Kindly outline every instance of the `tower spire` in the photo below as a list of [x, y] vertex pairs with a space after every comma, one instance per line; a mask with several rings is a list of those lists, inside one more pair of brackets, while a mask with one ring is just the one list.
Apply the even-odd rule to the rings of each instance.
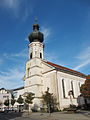
[[38, 22], [38, 18], [36, 16], [35, 18], [35, 24], [39, 23]]
[[[33, 42], [41, 42], [41, 44], [44, 40], [44, 37], [43, 33], [40, 32], [39, 29], [40, 28], [38, 23], [36, 23], [34, 24], [33, 25], [33, 32], [28, 36], [30, 43]], [[35, 19], [35, 23], [36, 22], [38, 21], [36, 17]]]

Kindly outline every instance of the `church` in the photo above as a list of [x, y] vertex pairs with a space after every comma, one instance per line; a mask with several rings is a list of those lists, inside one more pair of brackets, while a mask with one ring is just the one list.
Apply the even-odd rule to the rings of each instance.
[[[34, 97], [33, 104], [34, 104], [38, 105], [39, 109], [42, 103], [41, 101], [42, 101], [41, 97], [47, 90], [47, 88], [49, 88], [49, 92], [53, 94], [57, 100], [58, 104], [59, 102], [58, 106], [59, 110], [63, 110], [65, 108], [69, 107], [69, 106], [71, 103], [75, 105], [78, 105], [77, 99], [80, 94], [80, 86], [84, 83], [86, 79], [86, 75], [77, 71], [67, 68], [63, 66], [58, 65], [44, 59], [44, 34], [40, 32], [39, 27], [40, 29], [39, 24], [33, 24], [33, 32], [31, 33], [30, 34], [28, 38], [29, 38], [29, 43], [28, 47], [29, 51], [29, 59], [26, 63], [26, 67], [24, 79], [24, 86], [22, 90], [23, 91], [22, 94], [25, 93], [31, 92], [35, 94], [35, 99]], [[72, 101], [71, 102], [70, 97], [72, 97]]]

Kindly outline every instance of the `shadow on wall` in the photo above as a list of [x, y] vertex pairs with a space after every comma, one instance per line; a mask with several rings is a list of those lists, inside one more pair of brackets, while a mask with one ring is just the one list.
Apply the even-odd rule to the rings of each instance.
[[33, 104], [35, 105], [31, 108], [32, 112], [38, 112], [39, 106], [37, 104]]
[[88, 98], [84, 98], [81, 93], [77, 98], [78, 108], [88, 110], [90, 110], [90, 100]]

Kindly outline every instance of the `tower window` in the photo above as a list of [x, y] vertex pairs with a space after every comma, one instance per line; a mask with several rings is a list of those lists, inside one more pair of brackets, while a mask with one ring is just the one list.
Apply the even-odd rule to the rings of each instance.
[[63, 94], [64, 99], [65, 97], [65, 90], [64, 79], [62, 79], [62, 84]]
[[42, 53], [40, 53], [40, 58], [42, 58]]
[[32, 59], [32, 52], [30, 55], [30, 59]]
[[28, 68], [27, 71], [27, 77], [29, 77], [29, 72], [30, 68]]

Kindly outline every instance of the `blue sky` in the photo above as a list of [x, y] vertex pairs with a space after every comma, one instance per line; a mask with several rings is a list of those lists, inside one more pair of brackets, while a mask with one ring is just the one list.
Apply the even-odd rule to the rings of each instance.
[[90, 74], [90, 0], [0, 0], [0, 87], [4, 87], [9, 89], [18, 87], [23, 86], [23, 81], [22, 79], [25, 73], [25, 64], [28, 59], [28, 45], [29, 43], [27, 39], [29, 33], [32, 32], [32, 25], [36, 16], [38, 18], [38, 22], [40, 25], [40, 30], [44, 33], [45, 37], [44, 41], [45, 45], [44, 58], [47, 60], [55, 63], [81, 72], [85, 74]]

